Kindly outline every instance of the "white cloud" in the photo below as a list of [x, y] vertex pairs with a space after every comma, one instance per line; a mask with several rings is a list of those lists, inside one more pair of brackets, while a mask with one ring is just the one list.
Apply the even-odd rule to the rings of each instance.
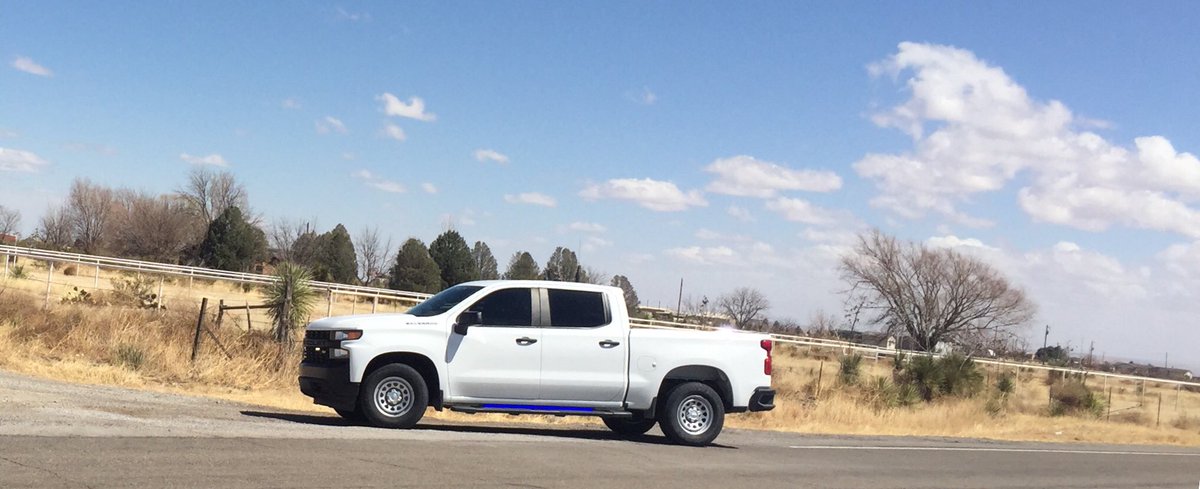
[[19, 172], [36, 172], [42, 167], [48, 165], [48, 162], [33, 152], [0, 147], [0, 171]]
[[407, 136], [402, 128], [392, 123], [389, 122], [385, 124], [382, 134], [386, 137], [398, 141], [405, 141]]
[[593, 233], [603, 233], [607, 231], [606, 227], [598, 223], [576, 221], [567, 225], [567, 229], [574, 231]]
[[508, 156], [491, 149], [478, 149], [473, 152], [474, 159], [480, 162], [486, 162], [491, 161], [503, 165], [508, 164], [510, 160]]
[[628, 93], [629, 98], [635, 102], [644, 105], [653, 105], [658, 99], [658, 95], [648, 87], [643, 87], [641, 91]]
[[595, 236], [587, 236], [583, 242], [580, 249], [585, 252], [592, 252], [600, 248], [609, 247], [613, 245], [613, 241]]
[[807, 201], [801, 199], [780, 197], [766, 203], [766, 209], [780, 213], [786, 220], [815, 225], [828, 225], [849, 219], [837, 211], [833, 211], [814, 205]]
[[31, 58], [22, 56], [17, 56], [11, 64], [12, 67], [20, 71], [31, 74], [46, 77], [52, 77], [53, 73], [51, 70], [33, 61]]
[[533, 192], [527, 192], [514, 195], [508, 194], [504, 195], [504, 200], [509, 203], [529, 204], [550, 207], [556, 207], [557, 203], [553, 197], [541, 193]]
[[700, 228], [693, 234], [697, 239], [712, 241], [714, 240], [736, 242], [747, 242], [751, 240], [751, 238], [747, 236], [738, 234], [726, 234], [706, 228]]
[[302, 106], [300, 102], [294, 98], [287, 98], [282, 100], [280, 105], [282, 109], [295, 110], [300, 109]]
[[385, 192], [394, 193], [402, 193], [406, 192], [405, 186], [401, 183], [385, 179], [365, 169], [352, 173], [352, 176], [361, 180], [368, 186]]
[[183, 152], [180, 156], [181, 160], [187, 163], [195, 165], [209, 165], [221, 167], [228, 167], [229, 165], [228, 161], [221, 155], [216, 153], [205, 156], [194, 156]]
[[332, 116], [327, 116], [322, 119], [315, 121], [315, 126], [317, 134], [327, 134], [332, 133], [347, 134], [348, 130], [342, 121]]
[[371, 20], [370, 14], [366, 12], [351, 12], [347, 11], [341, 7], [336, 7], [336, 19], [352, 22], [368, 21]]
[[742, 222], [753, 222], [756, 220], [751, 213], [746, 209], [735, 205], [732, 205], [727, 208], [727, 214]]
[[1028, 184], [1017, 191], [1020, 206], [1033, 220], [1099, 232], [1113, 225], [1173, 232], [1200, 238], [1200, 212], [1191, 205], [1200, 197], [1200, 162], [1193, 154], [1177, 152], [1166, 138], [1155, 136], [1136, 138], [1131, 149], [1109, 141], [1085, 128], [1097, 126], [1095, 121], [1072, 114], [1060, 101], [1036, 101], [1001, 69], [976, 58], [971, 52], [946, 46], [902, 42], [896, 55], [869, 68], [873, 74], [910, 75], [906, 83], [910, 96], [907, 101], [872, 117], [879, 126], [898, 128], [913, 137], [913, 150], [896, 154], [868, 154], [853, 166], [861, 176], [875, 181], [880, 193], [871, 203], [907, 218], [918, 218], [932, 212], [970, 226], [988, 226], [992, 222], [965, 214], [958, 206], [971, 202], [974, 195], [1001, 190], [1026, 172]]
[[727, 195], [769, 198], [784, 190], [795, 190], [821, 192], [829, 192], [841, 188], [843, 180], [835, 173], [827, 171], [805, 170], [794, 170], [771, 162], [761, 161], [745, 154], [728, 158], [718, 159], [706, 167], [705, 171], [715, 174], [718, 178], [707, 186], [708, 191]]
[[980, 240], [973, 238], [961, 238], [951, 235], [945, 236], [937, 236], [929, 238], [926, 242], [929, 246], [937, 248], [977, 248], [991, 250], [996, 250], [996, 248], [986, 245]]
[[422, 98], [418, 97], [411, 97], [406, 105], [406, 103], [390, 93], [385, 93], [376, 98], [384, 103], [384, 111], [386, 115], [409, 118], [422, 121], [432, 121], [436, 119], [436, 114], [425, 112], [425, 104]]
[[632, 201], [645, 208], [656, 211], [665, 212], [681, 211], [693, 206], [706, 206], [707, 204], [700, 191], [695, 190], [684, 192], [671, 182], [646, 179], [613, 179], [601, 184], [592, 184], [585, 187], [579, 194], [584, 200], [615, 199]]
[[671, 248], [665, 251], [665, 254], [669, 256], [685, 262], [704, 265], [723, 264], [731, 264], [738, 261], [739, 257], [733, 249], [727, 246], [704, 247], [696, 246], [682, 247]]
[[347, 161], [351, 161], [357, 159], [357, 154], [353, 152], [343, 152], [341, 156], [342, 159]]
[[113, 156], [119, 153], [115, 147], [106, 144], [79, 142], [71, 142], [63, 145], [63, 147], [69, 150], [82, 153], [89, 153], [106, 156]]
[[434, 194], [438, 193], [438, 189], [433, 183], [425, 182], [421, 184], [422, 190], [429, 194]]

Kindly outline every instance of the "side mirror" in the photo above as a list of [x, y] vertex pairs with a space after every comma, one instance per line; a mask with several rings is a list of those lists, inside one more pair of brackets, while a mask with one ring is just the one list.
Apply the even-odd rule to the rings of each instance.
[[467, 311], [460, 314], [457, 318], [453, 328], [455, 333], [466, 336], [469, 326], [482, 324], [482, 313], [475, 311]]

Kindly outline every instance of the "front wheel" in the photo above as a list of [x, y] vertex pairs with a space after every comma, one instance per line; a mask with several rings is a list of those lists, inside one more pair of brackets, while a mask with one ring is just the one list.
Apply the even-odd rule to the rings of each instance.
[[373, 426], [391, 428], [412, 428], [421, 419], [428, 404], [428, 394], [426, 385], [420, 373], [408, 365], [400, 364], [390, 364], [377, 369], [365, 378], [360, 388], [359, 409], [367, 422]]
[[656, 424], [656, 420], [652, 419], [635, 419], [613, 418], [602, 418], [602, 422], [615, 433], [624, 436], [637, 436], [642, 435], [649, 431]]
[[680, 385], [671, 390], [659, 414], [661, 428], [668, 439], [680, 444], [695, 446], [703, 446], [712, 442], [719, 434], [723, 426], [724, 414], [724, 406], [717, 392], [707, 385], [697, 382], [689, 382]]

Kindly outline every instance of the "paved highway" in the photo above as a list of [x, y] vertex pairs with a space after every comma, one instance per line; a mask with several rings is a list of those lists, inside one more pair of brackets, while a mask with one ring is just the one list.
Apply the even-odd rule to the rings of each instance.
[[667, 445], [657, 430], [635, 441], [617, 440], [601, 429], [549, 427], [530, 425], [451, 425], [428, 423], [416, 430], [396, 431], [346, 425], [334, 416], [291, 413], [207, 399], [42, 381], [0, 372], [0, 488], [217, 487], [276, 488], [428, 487], [563, 488], [756, 488], [760, 487], [933, 488], [1192, 488], [1200, 485], [1200, 449], [1190, 448], [1017, 443], [916, 438], [836, 437], [730, 430], [721, 435], [718, 447], [690, 448]]

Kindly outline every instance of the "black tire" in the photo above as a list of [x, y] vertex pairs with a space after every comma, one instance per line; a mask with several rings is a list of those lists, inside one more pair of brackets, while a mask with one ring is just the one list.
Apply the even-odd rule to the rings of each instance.
[[603, 418], [602, 420], [607, 427], [615, 433], [623, 436], [630, 437], [639, 436], [644, 434], [654, 427], [656, 420], [652, 419], [644, 419], [636, 418], [632, 419], [620, 418]]
[[357, 408], [353, 410], [336, 409], [335, 407], [335, 412], [341, 417], [347, 421], [354, 423], [362, 422], [365, 419], [361, 412]]
[[667, 438], [676, 443], [691, 446], [705, 446], [712, 442], [719, 434], [723, 426], [724, 414], [724, 406], [720, 397], [716, 391], [707, 385], [697, 382], [688, 382], [677, 386], [670, 391], [658, 414], [661, 428]]
[[358, 408], [369, 425], [388, 428], [412, 428], [421, 419], [428, 405], [428, 394], [426, 384], [420, 373], [411, 367], [403, 364], [389, 364], [374, 371], [365, 378], [361, 384]]

